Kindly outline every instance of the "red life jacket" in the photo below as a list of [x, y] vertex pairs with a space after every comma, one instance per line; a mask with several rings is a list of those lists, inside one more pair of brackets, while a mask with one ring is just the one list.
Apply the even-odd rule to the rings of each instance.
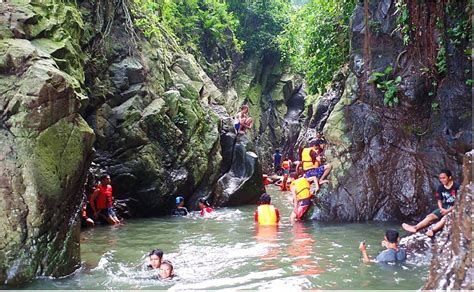
[[111, 208], [113, 207], [112, 186], [110, 185], [104, 186], [101, 184], [98, 185], [99, 194], [96, 200], [96, 203], [97, 209], [102, 210], [102, 209]]

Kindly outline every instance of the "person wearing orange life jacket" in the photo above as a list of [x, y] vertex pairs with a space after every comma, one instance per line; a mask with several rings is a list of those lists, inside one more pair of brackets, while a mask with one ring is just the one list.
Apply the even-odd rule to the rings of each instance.
[[286, 157], [285, 157], [281, 164], [281, 168], [283, 171], [283, 181], [280, 187], [281, 191], [286, 191], [287, 189], [287, 184], [289, 173], [290, 173], [291, 165], [292, 162]]
[[304, 176], [307, 178], [312, 177], [316, 177], [316, 191], [320, 190], [319, 189], [319, 185], [329, 182], [325, 179], [332, 169], [332, 166], [329, 164], [322, 164], [322, 156], [318, 155], [320, 151], [319, 145], [323, 143], [323, 144], [327, 143], [323, 140], [317, 140], [310, 142], [310, 147], [304, 148], [301, 155], [302, 167], [305, 173]]
[[259, 205], [254, 215], [255, 222], [256, 222], [260, 225], [275, 225], [279, 223], [280, 216], [279, 215], [279, 210], [272, 205], [271, 204], [271, 199], [270, 195], [266, 194], [262, 194], [259, 201]]
[[102, 217], [110, 224], [120, 224], [120, 221], [117, 217], [113, 208], [113, 198], [111, 182], [110, 175], [105, 174], [100, 177], [100, 182], [91, 196], [90, 201], [91, 206], [93, 210], [94, 217], [97, 218], [98, 215]]
[[311, 198], [314, 196], [311, 192], [311, 183], [315, 182], [317, 184], [317, 177], [311, 177], [307, 178], [303, 177], [293, 181], [290, 187], [290, 190], [293, 196], [293, 201], [294, 207], [292, 212], [290, 216], [290, 220], [293, 224], [296, 220], [297, 221], [301, 220], [312, 204]]

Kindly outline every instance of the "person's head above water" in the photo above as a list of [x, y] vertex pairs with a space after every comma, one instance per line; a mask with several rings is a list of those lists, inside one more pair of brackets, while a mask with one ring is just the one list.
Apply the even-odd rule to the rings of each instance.
[[269, 204], [271, 203], [271, 199], [270, 195], [266, 194], [268, 193], [263, 193], [265, 194], [262, 194], [259, 200], [259, 203], [262, 204]]
[[160, 268], [163, 255], [163, 251], [159, 249], [153, 249], [149, 254], [149, 263], [150, 261], [149, 267], [156, 269]]
[[399, 234], [396, 230], [392, 229], [387, 229], [385, 233], [385, 240], [390, 243], [398, 243], [399, 238]]
[[180, 196], [176, 197], [176, 204], [178, 207], [182, 207], [184, 204], [184, 197]]
[[165, 279], [170, 278], [173, 276], [173, 267], [172, 263], [166, 260], [161, 263], [159, 274], [161, 279]]
[[202, 209], [206, 207], [210, 207], [210, 205], [208, 201], [204, 198], [200, 198], [198, 202], [199, 202], [199, 207]]

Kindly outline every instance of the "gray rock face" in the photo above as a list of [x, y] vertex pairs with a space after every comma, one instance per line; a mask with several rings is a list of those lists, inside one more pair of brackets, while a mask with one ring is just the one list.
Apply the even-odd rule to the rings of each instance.
[[[73, 71], [54, 56], [61, 49], [67, 61], [73, 63], [81, 61], [81, 55], [73, 49], [78, 45], [76, 41], [65, 42], [73, 33], [82, 33], [76, 22], [78, 18], [68, 18], [64, 15], [78, 16], [79, 12], [72, 6], [60, 3], [53, 12], [46, 7], [34, 7], [27, 2], [20, 4], [1, 4], [0, 28], [3, 38], [0, 43], [0, 137], [0, 284], [16, 285], [28, 281], [37, 276], [64, 276], [73, 272], [80, 264], [78, 215], [86, 169], [89, 165], [94, 134], [79, 114], [80, 104], [85, 99], [80, 90], [81, 70]], [[69, 26], [71, 30], [58, 33], [63, 26]], [[55, 18], [46, 23], [46, 15]], [[57, 36], [54, 43], [50, 38], [53, 34]]]
[[[403, 46], [402, 37], [398, 32], [393, 32], [396, 26], [395, 1], [369, 1], [369, 11], [373, 21], [381, 22], [381, 32], [368, 32], [365, 27], [363, 2], [357, 6], [352, 19], [352, 58], [345, 84], [337, 85], [313, 105], [313, 114], [308, 123], [308, 127], [302, 130], [298, 143], [303, 146], [313, 132], [322, 128], [329, 142], [326, 154], [334, 168], [329, 178], [332, 183], [320, 193], [322, 202], [320, 218], [324, 220], [418, 220], [425, 216], [435, 205], [432, 192], [438, 184], [437, 176], [441, 168], [451, 169], [458, 181], [461, 173], [461, 153], [468, 151], [472, 142], [471, 95], [466, 83], [469, 60], [460, 54], [466, 46], [465, 41], [455, 46], [451, 40], [447, 39], [446, 47], [454, 53], [446, 56], [449, 75], [436, 74], [435, 60], [437, 52], [435, 21], [428, 21], [427, 16], [441, 13], [434, 4], [409, 1], [407, 6], [413, 16], [411, 25], [415, 30], [410, 36], [409, 46]], [[390, 64], [395, 70], [387, 78], [394, 79], [399, 75], [402, 79], [398, 93], [400, 104], [393, 107], [383, 105], [383, 92], [367, 81], [372, 72], [384, 70]], [[432, 84], [432, 80], [440, 80], [435, 88]], [[423, 70], [431, 72], [424, 75]], [[448, 21], [445, 26], [453, 25]]]
[[472, 207], [474, 192], [474, 186], [472, 180], [472, 167], [474, 155], [474, 150], [465, 155], [463, 168], [464, 178], [463, 187], [456, 201], [454, 211], [448, 215], [447, 222], [442, 232], [436, 235], [432, 250], [433, 256], [430, 269], [429, 276], [423, 289], [436, 290], [474, 290], [474, 269], [472, 266], [472, 219], [473, 221]]

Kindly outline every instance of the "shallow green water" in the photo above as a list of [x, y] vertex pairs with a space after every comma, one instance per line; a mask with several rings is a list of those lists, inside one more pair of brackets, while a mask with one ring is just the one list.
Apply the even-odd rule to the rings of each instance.
[[[354, 224], [328, 224], [313, 222], [301, 223], [291, 226], [288, 219], [291, 208], [287, 194], [271, 189], [270, 193], [283, 218], [279, 228], [256, 228], [253, 222], [254, 205], [230, 209], [224, 208], [216, 211], [216, 217], [204, 219], [195, 214], [187, 218], [168, 217], [164, 218], [129, 220], [123, 226], [115, 227], [104, 226], [86, 230], [81, 235], [81, 248], [83, 267], [72, 276], [62, 279], [39, 279], [30, 284], [28, 289], [169, 289], [173, 290], [238, 288], [245, 289], [299, 288], [304, 289], [417, 289], [422, 286], [427, 275], [428, 261], [425, 256], [412, 255], [404, 265], [362, 264], [357, 242], [366, 239], [370, 255], [375, 256], [381, 249], [380, 242], [387, 227], [394, 227], [400, 230], [398, 225], [376, 223]], [[153, 248], [160, 248], [165, 251], [164, 259], [171, 260], [175, 267], [176, 278], [166, 283], [152, 278], [157, 272], [143, 270], [146, 255]]]

